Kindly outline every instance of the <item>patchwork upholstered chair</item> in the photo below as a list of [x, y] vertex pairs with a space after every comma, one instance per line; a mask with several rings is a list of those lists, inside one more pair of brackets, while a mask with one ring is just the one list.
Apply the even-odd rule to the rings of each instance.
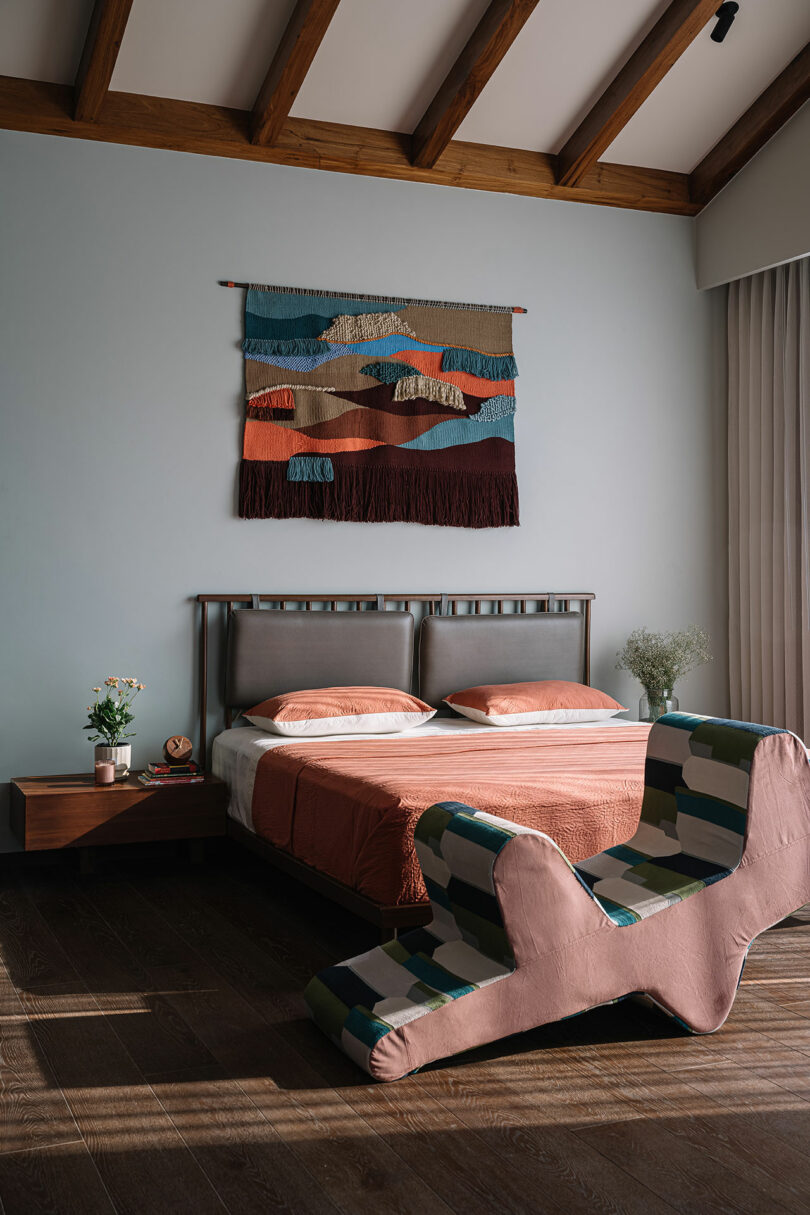
[[689, 1029], [702, 1034], [719, 1029], [730, 1012], [749, 945], [758, 934], [810, 900], [810, 767], [803, 744], [789, 732], [732, 721], [669, 713], [653, 726], [648, 743], [642, 815], [636, 835], [628, 842], [572, 866], [550, 837], [453, 802], [434, 805], [419, 818], [415, 844], [433, 909], [432, 924], [326, 970], [311, 980], [304, 994], [315, 1021], [334, 1042], [375, 1078], [390, 1081], [437, 1059], [634, 994], [645, 993]]

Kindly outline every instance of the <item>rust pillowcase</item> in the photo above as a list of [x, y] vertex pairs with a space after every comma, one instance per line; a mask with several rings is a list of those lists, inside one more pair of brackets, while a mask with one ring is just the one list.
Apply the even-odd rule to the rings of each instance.
[[314, 689], [286, 693], [270, 698], [248, 709], [244, 715], [252, 724], [273, 733], [293, 737], [315, 737], [339, 734], [381, 734], [405, 731], [420, 725], [434, 716], [435, 710], [420, 699], [397, 689], [360, 686]]
[[582, 722], [607, 720], [626, 708], [608, 695], [596, 689], [578, 683], [558, 680], [548, 680], [495, 685], [483, 685], [456, 692], [444, 698], [446, 703], [458, 713], [476, 722], [496, 726], [513, 726], [539, 724], [574, 724]]

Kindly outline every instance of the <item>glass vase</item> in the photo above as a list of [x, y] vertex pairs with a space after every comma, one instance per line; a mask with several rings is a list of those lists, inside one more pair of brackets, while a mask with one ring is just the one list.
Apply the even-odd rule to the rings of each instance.
[[661, 692], [649, 689], [645, 689], [644, 695], [639, 700], [639, 721], [644, 722], [653, 722], [666, 713], [679, 711], [679, 702], [672, 692]]

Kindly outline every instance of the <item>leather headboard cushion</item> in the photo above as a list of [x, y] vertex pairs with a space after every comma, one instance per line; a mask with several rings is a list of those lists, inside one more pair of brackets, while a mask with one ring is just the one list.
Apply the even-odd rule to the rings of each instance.
[[411, 613], [396, 611], [284, 611], [279, 609], [243, 609], [232, 612], [227, 646], [226, 705], [234, 709], [248, 708], [260, 701], [282, 693], [320, 687], [363, 686], [393, 687], [410, 693], [412, 676], [414, 621]]
[[422, 622], [419, 640], [419, 696], [433, 707], [441, 708], [444, 696], [473, 686], [553, 679], [585, 683], [585, 617], [580, 611], [513, 615], [475, 615], [450, 617], [428, 616]]

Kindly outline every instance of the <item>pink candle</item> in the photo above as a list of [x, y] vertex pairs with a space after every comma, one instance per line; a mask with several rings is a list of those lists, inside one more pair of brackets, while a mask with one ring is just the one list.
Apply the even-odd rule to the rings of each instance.
[[95, 783], [98, 785], [113, 785], [115, 778], [115, 763], [111, 760], [101, 760], [95, 762]]

